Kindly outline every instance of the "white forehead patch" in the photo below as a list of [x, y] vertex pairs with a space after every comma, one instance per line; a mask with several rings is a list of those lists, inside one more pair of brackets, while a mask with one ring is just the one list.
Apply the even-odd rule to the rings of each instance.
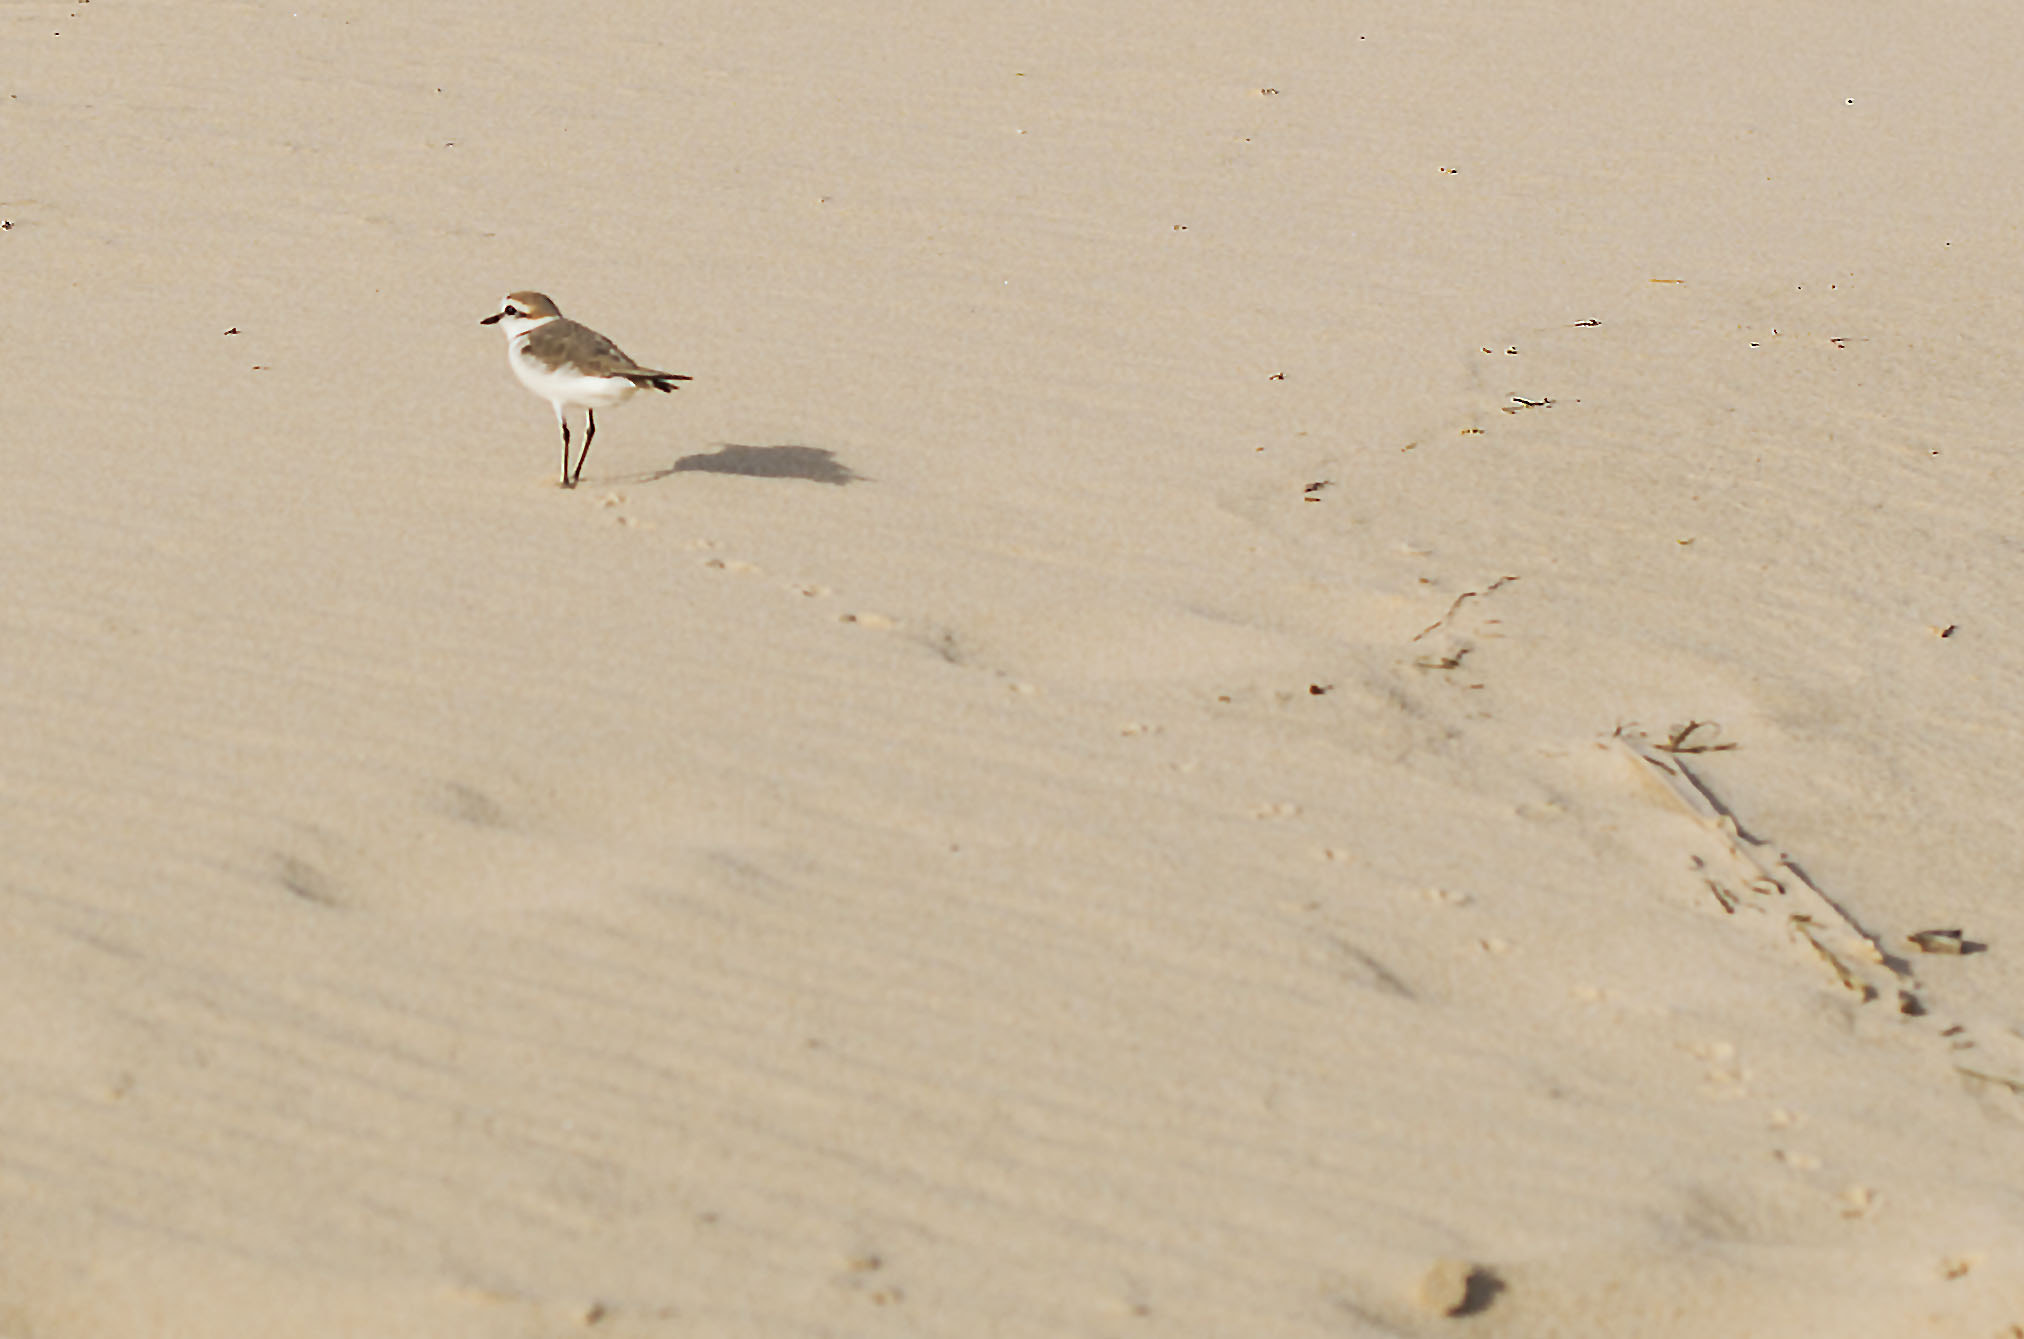
[[501, 314], [513, 318], [522, 318], [540, 321], [557, 317], [559, 313], [552, 302], [545, 295], [529, 291], [521, 291], [509, 294], [502, 300]]

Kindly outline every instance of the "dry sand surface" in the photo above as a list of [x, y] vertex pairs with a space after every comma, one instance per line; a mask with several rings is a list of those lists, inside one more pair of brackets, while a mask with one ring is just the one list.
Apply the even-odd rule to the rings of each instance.
[[[1738, 3], [876, 5], [15, 1], [0, 4], [0, 367], [0, 1336], [2015, 1336], [2024, 1333], [2024, 509], [2016, 425], [2024, 403], [2023, 19], [2013, 7]], [[578, 491], [556, 489], [554, 427], [476, 320], [529, 287], [691, 384], [608, 414]], [[1923, 953], [1906, 936], [1939, 928], [1978, 952]]]

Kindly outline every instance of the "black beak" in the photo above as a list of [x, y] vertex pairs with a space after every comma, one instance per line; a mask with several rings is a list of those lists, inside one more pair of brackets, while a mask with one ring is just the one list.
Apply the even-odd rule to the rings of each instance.
[[478, 324], [485, 325], [494, 324], [503, 318], [504, 313], [502, 312], [482, 319]]

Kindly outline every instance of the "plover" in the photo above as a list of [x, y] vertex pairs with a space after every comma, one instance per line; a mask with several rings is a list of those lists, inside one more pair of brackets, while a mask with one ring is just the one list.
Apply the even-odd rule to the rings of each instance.
[[[522, 385], [554, 406], [562, 437], [561, 487], [575, 487], [596, 430], [595, 409], [620, 405], [643, 386], [669, 393], [691, 377], [642, 367], [603, 334], [563, 317], [553, 301], [541, 292], [521, 291], [508, 294], [498, 312], [481, 320], [480, 325], [500, 324], [506, 337], [509, 366]], [[585, 411], [584, 445], [571, 470], [571, 440], [567, 411], [574, 406]]]

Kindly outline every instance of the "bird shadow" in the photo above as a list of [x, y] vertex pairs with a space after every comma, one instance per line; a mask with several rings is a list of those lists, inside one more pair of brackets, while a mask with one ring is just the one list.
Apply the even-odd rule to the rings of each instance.
[[766, 445], [721, 444], [715, 452], [681, 457], [666, 468], [641, 476], [641, 482], [657, 481], [682, 472], [705, 472], [759, 478], [791, 478], [841, 487], [867, 479], [837, 459], [833, 450], [794, 444]]

